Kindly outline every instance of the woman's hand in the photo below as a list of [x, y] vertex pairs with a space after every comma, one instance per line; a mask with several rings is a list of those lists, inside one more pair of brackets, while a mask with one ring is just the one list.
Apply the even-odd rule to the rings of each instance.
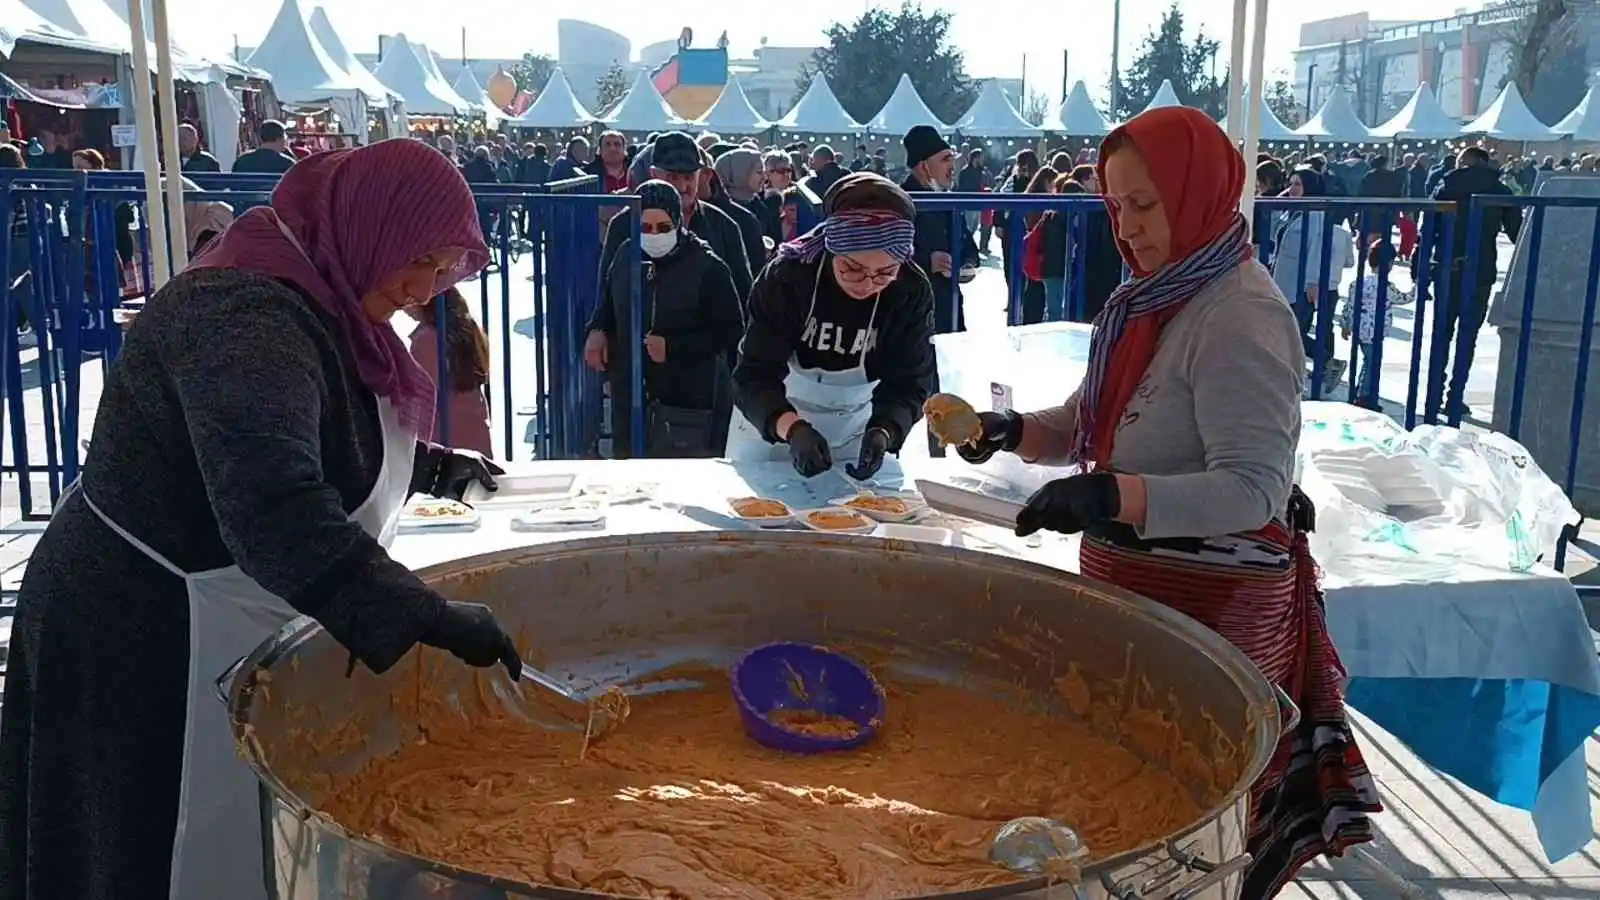
[[609, 353], [608, 342], [608, 337], [603, 331], [591, 331], [586, 338], [583, 350], [583, 356], [585, 364], [594, 371], [603, 372], [607, 370]]
[[852, 478], [859, 481], [865, 481], [873, 477], [881, 468], [885, 460], [889, 443], [889, 434], [884, 428], [875, 426], [867, 429], [863, 437], [857, 463], [846, 465], [846, 473]]
[[789, 427], [786, 439], [790, 449], [792, 463], [799, 474], [807, 478], [813, 477], [832, 468], [833, 462], [827, 439], [811, 425], [803, 420], [797, 420]]
[[1094, 472], [1051, 481], [1034, 493], [1017, 517], [1015, 530], [1016, 536], [1027, 536], [1044, 529], [1066, 534], [1076, 534], [1095, 524], [1117, 518], [1121, 510], [1122, 500], [1117, 476], [1110, 472]]
[[664, 337], [654, 334], [648, 334], [644, 340], [644, 346], [649, 359], [654, 362], [659, 364], [666, 362], [666, 343]]
[[495, 491], [499, 487], [493, 476], [503, 474], [505, 469], [476, 451], [439, 447], [429, 448], [424, 458], [418, 462], [419, 470], [414, 476], [412, 483], [417, 489], [434, 497], [459, 501], [474, 482], [480, 484], [488, 491]]
[[1025, 421], [1021, 415], [1011, 410], [1000, 412], [981, 412], [977, 414], [982, 430], [980, 436], [973, 441], [956, 445], [956, 453], [963, 459], [975, 465], [986, 463], [997, 451], [1015, 452], [1022, 440]]
[[447, 601], [439, 615], [419, 639], [421, 643], [447, 651], [471, 666], [483, 668], [497, 664], [503, 665], [514, 682], [520, 679], [522, 663], [511, 637], [501, 627], [487, 606], [474, 603]]

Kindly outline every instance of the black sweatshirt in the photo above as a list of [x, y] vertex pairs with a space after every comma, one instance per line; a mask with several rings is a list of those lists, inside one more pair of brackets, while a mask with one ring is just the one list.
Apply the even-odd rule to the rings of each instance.
[[[812, 263], [778, 257], [757, 278], [752, 289], [746, 328], [733, 378], [737, 407], [770, 443], [779, 442], [773, 426], [783, 413], [795, 411], [784, 390], [791, 356], [801, 367], [841, 372], [857, 366], [864, 347], [867, 378], [876, 381], [870, 427], [882, 427], [890, 434], [890, 449], [897, 451], [911, 427], [918, 421], [935, 375], [933, 297], [927, 276], [913, 264], [902, 265], [898, 279], [882, 290], [870, 333], [867, 325], [873, 314], [873, 299], [857, 300], [843, 293], [835, 282], [828, 254]], [[815, 286], [816, 304], [811, 319], [806, 319]]]

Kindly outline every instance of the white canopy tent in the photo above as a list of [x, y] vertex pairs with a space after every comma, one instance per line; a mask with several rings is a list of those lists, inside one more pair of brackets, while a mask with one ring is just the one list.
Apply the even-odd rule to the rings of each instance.
[[1460, 133], [1464, 135], [1480, 134], [1493, 139], [1522, 142], [1552, 141], [1559, 139], [1560, 135], [1538, 120], [1527, 107], [1514, 82], [1508, 82], [1490, 106], [1480, 116], [1461, 128]]
[[310, 13], [308, 24], [313, 40], [320, 44], [332, 62], [352, 79], [372, 103], [389, 107], [387, 100], [404, 100], [402, 96], [396, 94], [383, 85], [360, 60], [355, 57], [334, 27], [325, 10], [319, 6]]
[[1600, 141], [1600, 84], [1595, 84], [1590, 86], [1584, 97], [1572, 111], [1551, 129], [1555, 132], [1579, 142], [1593, 142]]
[[505, 118], [504, 114], [496, 104], [488, 97], [486, 89], [479, 83], [470, 65], [463, 65], [451, 87], [461, 98], [469, 103], [474, 111], [483, 113], [487, 125], [491, 128], [496, 127], [501, 119]]
[[[1262, 141], [1281, 142], [1302, 140], [1302, 138], [1284, 124], [1264, 102], [1258, 101], [1252, 104], [1248, 101], [1255, 95], [1246, 92], [1243, 97], [1243, 106], [1252, 107], [1251, 111], [1259, 125], [1257, 129], [1258, 139]], [[1233, 130], [1229, 128], [1230, 118], [1225, 114], [1218, 124], [1231, 134]]]
[[1461, 132], [1461, 123], [1444, 112], [1428, 84], [1424, 82], [1419, 85], [1404, 107], [1387, 121], [1370, 130], [1375, 137], [1386, 139], [1440, 140], [1458, 137]]
[[[180, 79], [194, 83], [212, 83], [201, 79], [220, 75], [224, 78], [228, 75], [265, 79], [267, 74], [234, 60], [227, 52], [205, 52], [191, 44], [182, 45], [172, 41], [171, 48], [177, 67], [176, 74]], [[105, 0], [125, 35], [131, 39], [129, 0]], [[147, 41], [154, 43], [155, 38], [153, 24], [147, 19], [144, 24]], [[221, 73], [212, 73], [205, 71], [212, 66], [221, 69]], [[86, 4], [87, 0], [77, 0]]]
[[1182, 106], [1182, 103], [1169, 79], [1164, 79], [1151, 99], [1142, 112], [1158, 108]]
[[913, 127], [919, 125], [929, 125], [943, 131], [949, 127], [937, 117], [920, 97], [908, 74], [903, 73], [891, 95], [882, 108], [866, 125], [868, 130], [880, 134], [902, 136]]
[[776, 124], [782, 129], [794, 132], [820, 134], [846, 134], [861, 131], [861, 124], [849, 115], [832, 91], [825, 76], [816, 74], [800, 99]]
[[1337, 142], [1366, 142], [1375, 140], [1373, 133], [1360, 119], [1355, 110], [1348, 90], [1342, 86], [1336, 86], [1315, 115], [1307, 122], [1295, 130], [1295, 134], [1301, 137]]
[[1104, 136], [1112, 130], [1112, 124], [1097, 108], [1090, 97], [1084, 82], [1080, 80], [1075, 82], [1065, 99], [1052, 118], [1044, 124], [1046, 131], [1078, 137]]
[[688, 123], [673, 112], [655, 85], [648, 71], [641, 70], [625, 96], [603, 121], [615, 129], [621, 131], [641, 132], [662, 131], [682, 126]]
[[586, 126], [594, 122], [595, 118], [575, 96], [562, 69], [556, 67], [543, 90], [521, 115], [509, 120], [509, 124], [519, 127], [546, 129], [568, 129]]
[[70, 32], [47, 21], [42, 15], [19, 0], [0, 0], [0, 56], [9, 57], [17, 43], [21, 41], [116, 56], [121, 53], [120, 45], [100, 44], [89, 38]]
[[748, 99], [738, 78], [730, 72], [723, 91], [707, 111], [695, 124], [717, 132], [735, 134], [752, 134], [766, 130], [772, 125], [758, 113]]
[[248, 60], [248, 65], [271, 72], [275, 92], [280, 101], [292, 104], [329, 104], [346, 129], [365, 143], [369, 136], [367, 109], [369, 102], [381, 100], [365, 93], [362, 83], [338, 65], [313, 35], [297, 0], [283, 0], [277, 16]]
[[429, 52], [425, 46], [411, 43], [402, 33], [385, 42], [385, 54], [373, 74], [385, 86], [406, 98], [406, 113], [411, 116], [446, 116], [463, 115], [471, 112], [471, 104], [461, 97], [441, 78], [435, 77], [422, 57]]
[[1020, 115], [1005, 93], [998, 80], [991, 79], [986, 81], [973, 105], [955, 124], [955, 129], [968, 136], [1001, 138], [1036, 137], [1043, 133], [1043, 128], [1030, 123]]

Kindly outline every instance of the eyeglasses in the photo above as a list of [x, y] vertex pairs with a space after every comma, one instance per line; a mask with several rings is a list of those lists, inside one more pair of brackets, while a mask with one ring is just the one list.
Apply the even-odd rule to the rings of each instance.
[[839, 259], [838, 276], [841, 281], [848, 283], [857, 284], [869, 282], [876, 284], [888, 284], [896, 279], [900, 270], [899, 264], [873, 270], [866, 269], [848, 260]]
[[668, 234], [675, 230], [675, 227], [670, 221], [662, 223], [641, 223], [640, 229], [642, 234]]

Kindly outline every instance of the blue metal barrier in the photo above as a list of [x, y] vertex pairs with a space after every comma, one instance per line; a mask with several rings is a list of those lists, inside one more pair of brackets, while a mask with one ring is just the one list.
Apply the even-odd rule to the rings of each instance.
[[[1454, 252], [1460, 214], [1453, 205], [1424, 200], [1259, 198], [1259, 251], [1301, 316], [1308, 360], [1308, 397], [1329, 397], [1331, 366], [1344, 365], [1351, 375], [1337, 400], [1380, 401], [1391, 264], [1371, 267], [1342, 231], [1391, 240], [1400, 217], [1420, 222], [1412, 261], [1416, 293], [1405, 394], [1398, 416], [1409, 429], [1419, 422], [1460, 424], [1462, 411], [1445, 376], [1453, 360], [1464, 384], [1466, 339], [1450, 355], [1450, 338], [1463, 304], [1482, 293], [1476, 283], [1485, 210], [1513, 206], [1533, 211], [1521, 239], [1532, 241], [1506, 432], [1517, 438], [1525, 415], [1524, 393], [1544, 209], [1553, 207], [1593, 209], [1600, 220], [1600, 198], [1479, 197], [1467, 206], [1463, 255]], [[80, 366], [65, 362], [91, 354], [108, 363], [121, 347], [112, 312], [119, 306], [122, 264], [114, 251], [118, 205], [142, 210], [144, 185], [140, 173], [18, 173], [0, 176], [0, 207], [13, 227], [0, 229], [0, 269], [8, 285], [27, 272], [10, 297], [0, 347], [0, 413], [10, 424], [9, 459], [0, 472], [20, 477], [24, 512], [41, 516], [47, 508], [32, 502], [26, 475], [39, 471], [48, 476], [52, 503], [79, 469]], [[594, 177], [540, 187], [492, 186], [476, 188], [496, 262], [479, 277], [479, 319], [486, 325], [504, 363], [499, 382], [488, 387], [498, 447], [505, 459], [516, 459], [524, 442], [537, 458], [570, 458], [593, 454], [603, 416], [603, 378], [585, 368], [580, 354], [588, 320], [601, 296], [601, 210], [627, 209], [636, 238], [639, 208], [637, 198], [593, 194]], [[1086, 319], [1089, 229], [1106, 225], [1101, 198], [1080, 195], [947, 194], [916, 194], [920, 212], [948, 215], [952, 237], [965, 234], [964, 214], [988, 209], [1007, 213], [1008, 320], [1021, 324], [1029, 285], [1023, 271], [1027, 213], [1053, 212], [1068, 218], [1062, 257], [1066, 301], [1058, 308], [1047, 304], [1041, 318]], [[1596, 228], [1589, 263], [1582, 335], [1563, 466], [1546, 464], [1571, 495], [1576, 481], [1600, 273], [1600, 233]], [[192, 199], [263, 203], [275, 180], [271, 176], [200, 175]], [[1348, 359], [1342, 359], [1335, 333], [1343, 267], [1331, 268], [1348, 250], [1357, 285], [1370, 276], [1377, 283], [1373, 310], [1352, 297]], [[44, 460], [29, 459], [24, 377], [36, 380], [43, 411]], [[24, 371], [16, 326], [24, 319], [36, 323], [40, 351]], [[643, 392], [635, 389], [629, 409], [635, 453], [643, 452]], [[533, 366], [512, 351], [511, 329], [526, 327], [534, 340]], [[438, 384], [449, 386], [446, 319], [440, 307]], [[523, 295], [511, 265], [521, 252], [531, 255], [532, 291]], [[968, 251], [962, 240], [951, 240], [951, 273], [960, 274]], [[448, 389], [440, 395], [440, 437], [449, 441]], [[639, 278], [632, 279], [633, 334], [640, 334]], [[515, 323], [513, 296], [532, 298], [531, 314]], [[938, 303], [959, 323], [955, 285]], [[642, 353], [629, 354], [633, 383], [642, 382]], [[1373, 317], [1374, 341], [1364, 347], [1359, 339], [1366, 317]], [[148, 247], [144, 216], [137, 215], [137, 248]], [[513, 432], [519, 415], [532, 421], [522, 437]]]
[[[15, 476], [25, 517], [43, 518], [76, 476], [82, 463], [82, 362], [98, 358], [103, 374], [121, 350], [122, 331], [115, 318], [124, 305], [123, 270], [137, 271], [134, 283], [150, 284], [150, 245], [141, 172], [18, 171], [0, 173], [0, 208], [11, 227], [0, 229], [0, 276], [17, 287], [7, 293], [0, 339], [0, 443], [5, 445], [0, 477]], [[594, 194], [597, 178], [587, 176], [542, 186], [483, 186], [474, 188], [487, 223], [493, 263], [478, 277], [479, 319], [486, 327], [499, 320], [489, 335], [503, 362], [499, 382], [486, 387], [499, 455], [509, 460], [530, 454], [542, 458], [572, 458], [590, 452], [601, 405], [600, 377], [584, 368], [580, 357], [584, 327], [597, 299], [602, 210], [627, 209], [637, 233], [638, 199]], [[277, 176], [204, 174], [190, 177], [202, 190], [185, 193], [187, 201], [220, 201], [242, 206], [266, 203]], [[450, 440], [449, 322], [443, 304], [437, 304], [439, 439]], [[513, 352], [512, 327], [526, 328], [533, 345], [531, 368], [524, 352]], [[534, 273], [529, 288], [509, 264], [527, 253]], [[25, 363], [19, 328], [29, 323], [38, 348]], [[44, 478], [48, 498], [36, 497], [32, 475]], [[117, 249], [119, 216], [127, 229], [122, 254]], [[513, 433], [520, 414], [530, 422], [524, 435]], [[532, 313], [520, 325], [513, 317], [530, 308]], [[640, 421], [643, 408], [629, 411]], [[470, 284], [459, 286], [470, 297]]]

